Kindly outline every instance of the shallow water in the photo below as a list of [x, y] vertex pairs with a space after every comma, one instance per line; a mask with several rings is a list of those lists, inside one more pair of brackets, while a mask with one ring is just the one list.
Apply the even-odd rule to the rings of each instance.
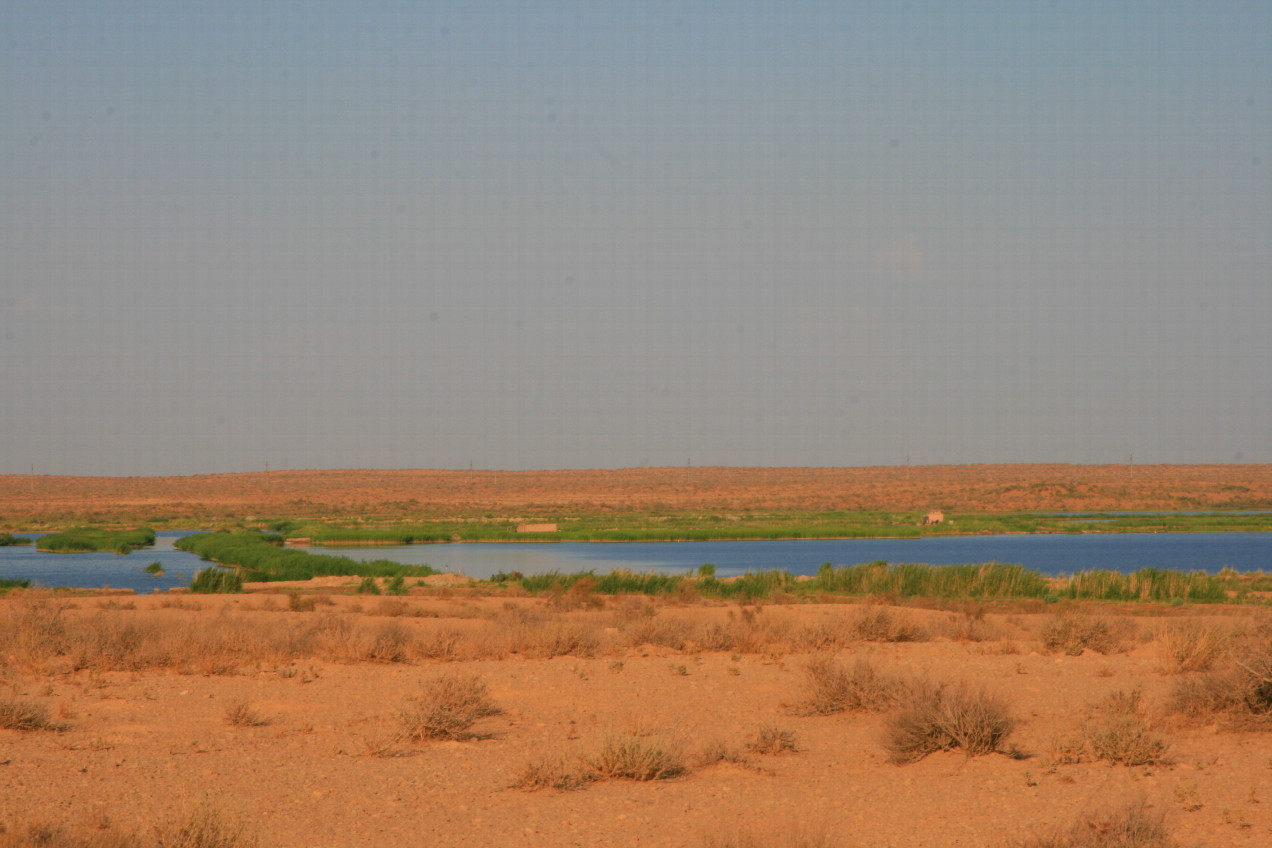
[[[1128, 572], [1148, 567], [1176, 570], [1215, 572], [1227, 566], [1238, 571], [1272, 570], [1272, 533], [1164, 533], [1160, 534], [1113, 534], [977, 536], [898, 540], [813, 540], [633, 543], [473, 543], [382, 547], [314, 548], [314, 552], [339, 554], [360, 560], [388, 559], [406, 564], [422, 564], [476, 578], [486, 578], [500, 571], [528, 573], [592, 571], [603, 573], [617, 569], [683, 574], [709, 562], [715, 565], [717, 576], [739, 575], [749, 570], [784, 569], [798, 575], [815, 573], [822, 564], [847, 565], [878, 560], [940, 564], [992, 562], [1017, 563], [1048, 575], [1098, 569]], [[122, 556], [111, 553], [61, 554], [36, 552], [34, 545], [0, 548], [0, 577], [27, 578], [37, 585], [128, 588], [144, 593], [188, 584], [198, 570], [206, 565], [197, 556], [172, 548], [173, 541], [187, 532], [158, 532], [155, 547]], [[163, 563], [167, 574], [156, 578], [142, 570], [155, 560]]]

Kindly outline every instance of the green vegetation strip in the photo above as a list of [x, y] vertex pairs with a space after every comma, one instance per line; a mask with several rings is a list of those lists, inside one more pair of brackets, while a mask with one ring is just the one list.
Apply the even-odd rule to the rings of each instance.
[[[184, 537], [174, 542], [177, 548], [196, 554], [205, 560], [238, 568], [242, 580], [258, 582], [304, 580], [327, 575], [386, 577], [427, 576], [438, 572], [426, 566], [412, 566], [386, 560], [363, 562], [340, 556], [313, 554], [300, 550], [282, 548], [282, 536], [252, 531], [234, 533], [221, 531]], [[204, 577], [205, 584], [198, 579], [210, 570], [214, 574], [226, 574], [225, 569], [206, 569], [197, 573], [192, 591], [233, 591], [238, 589], [219, 588], [227, 578]]]
[[0, 547], [25, 545], [31, 543], [31, 539], [24, 536], [19, 536], [6, 532], [0, 534]]
[[17, 588], [29, 588], [30, 584], [30, 580], [24, 579], [0, 578], [0, 595], [4, 595], [11, 590]]
[[1055, 601], [1064, 598], [1079, 600], [1216, 603], [1251, 601], [1254, 593], [1272, 591], [1272, 575], [1225, 572], [1214, 575], [1146, 568], [1128, 575], [1109, 571], [1092, 571], [1054, 580], [1020, 565], [996, 563], [955, 565], [893, 564], [884, 561], [840, 567], [824, 564], [814, 578], [802, 580], [783, 570], [749, 572], [737, 578], [718, 579], [706, 572], [699, 577], [619, 571], [599, 575], [589, 571], [572, 574], [548, 573], [526, 576], [516, 573], [494, 575], [489, 582], [498, 585], [516, 585], [528, 593], [561, 592], [616, 594], [682, 595], [743, 600], [769, 600], [780, 594], [797, 598], [823, 595], [876, 596], [965, 600], [1028, 599]]
[[133, 549], [152, 546], [155, 541], [155, 533], [152, 529], [144, 528], [129, 530], [107, 530], [89, 527], [79, 527], [40, 537], [37, 543], [37, 550], [47, 552], [69, 553], [78, 552], [113, 551], [119, 554], [129, 554]]
[[426, 520], [388, 524], [344, 524], [319, 520], [281, 519], [268, 524], [269, 529], [288, 538], [302, 537], [319, 546], [400, 545], [457, 541], [488, 542], [623, 541], [684, 541], [861, 538], [905, 538], [993, 534], [1272, 531], [1272, 514], [1228, 513], [1045, 514], [1033, 513], [990, 514], [947, 512], [944, 522], [924, 527], [922, 512], [835, 511], [810, 513], [664, 514], [627, 513], [580, 515], [537, 513], [524, 519], [528, 523], [557, 525], [554, 533], [517, 533], [515, 521], [488, 516], [466, 520]]

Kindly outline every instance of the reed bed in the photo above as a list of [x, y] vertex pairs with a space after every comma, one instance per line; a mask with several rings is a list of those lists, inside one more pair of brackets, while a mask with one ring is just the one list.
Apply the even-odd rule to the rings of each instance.
[[428, 566], [412, 566], [386, 560], [362, 562], [347, 557], [315, 554], [300, 550], [283, 548], [281, 536], [250, 531], [241, 533], [218, 532], [194, 535], [179, 539], [175, 544], [178, 548], [197, 554], [204, 559], [240, 569], [245, 580], [259, 582], [305, 580], [318, 576], [334, 575], [372, 577], [422, 577], [437, 573]]
[[146, 528], [127, 530], [107, 530], [89, 527], [80, 527], [41, 536], [37, 543], [37, 549], [41, 551], [62, 553], [112, 551], [121, 554], [127, 554], [136, 548], [153, 546], [155, 539], [155, 533], [152, 529]]

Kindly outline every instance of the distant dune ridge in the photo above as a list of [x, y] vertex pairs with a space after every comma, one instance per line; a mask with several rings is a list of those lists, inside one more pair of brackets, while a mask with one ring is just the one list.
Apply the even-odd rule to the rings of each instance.
[[141, 514], [186, 517], [270, 515], [331, 515], [475, 517], [561, 510], [654, 512], [884, 510], [1054, 511], [1272, 508], [1272, 465], [1142, 465], [989, 464], [839, 468], [733, 468], [727, 467], [525, 471], [455, 470], [352, 470], [284, 471], [166, 477], [0, 476], [0, 520], [70, 517], [105, 520]]

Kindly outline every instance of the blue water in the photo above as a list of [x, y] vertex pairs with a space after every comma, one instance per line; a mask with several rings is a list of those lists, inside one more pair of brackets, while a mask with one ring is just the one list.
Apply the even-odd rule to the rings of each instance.
[[[187, 532], [157, 532], [154, 547], [136, 549], [128, 555], [100, 552], [66, 554], [37, 552], [35, 544], [0, 547], [0, 578], [28, 579], [35, 585], [50, 587], [58, 586], [126, 588], [145, 593], [188, 585], [196, 572], [207, 565], [195, 555], [173, 548], [174, 539], [191, 534]], [[143, 572], [145, 567], [157, 561], [164, 565], [165, 575], [155, 576]], [[18, 534], [37, 540], [42, 534]]]
[[[361, 560], [388, 559], [407, 564], [427, 564], [437, 569], [483, 579], [501, 571], [524, 573], [627, 570], [684, 573], [707, 563], [715, 564], [717, 576], [731, 576], [751, 570], [784, 569], [796, 574], [813, 574], [824, 563], [847, 565], [878, 560], [940, 564], [992, 562], [1017, 563], [1051, 576], [1096, 568], [1127, 572], [1146, 567], [1213, 573], [1227, 566], [1239, 571], [1272, 571], [1272, 533], [1167, 533], [1159, 534], [1103, 534], [942, 537], [912, 540], [818, 540], [640, 543], [473, 543], [390, 547], [316, 548], [314, 552], [331, 552]], [[37, 553], [34, 546], [0, 547], [0, 577], [27, 578], [37, 585], [128, 588], [144, 593], [187, 584], [205, 564], [192, 554], [173, 549], [173, 540], [187, 533], [160, 532], [154, 547], [123, 556], [110, 553], [72, 554]], [[155, 561], [163, 562], [167, 573], [160, 578], [145, 574], [142, 568]]]

